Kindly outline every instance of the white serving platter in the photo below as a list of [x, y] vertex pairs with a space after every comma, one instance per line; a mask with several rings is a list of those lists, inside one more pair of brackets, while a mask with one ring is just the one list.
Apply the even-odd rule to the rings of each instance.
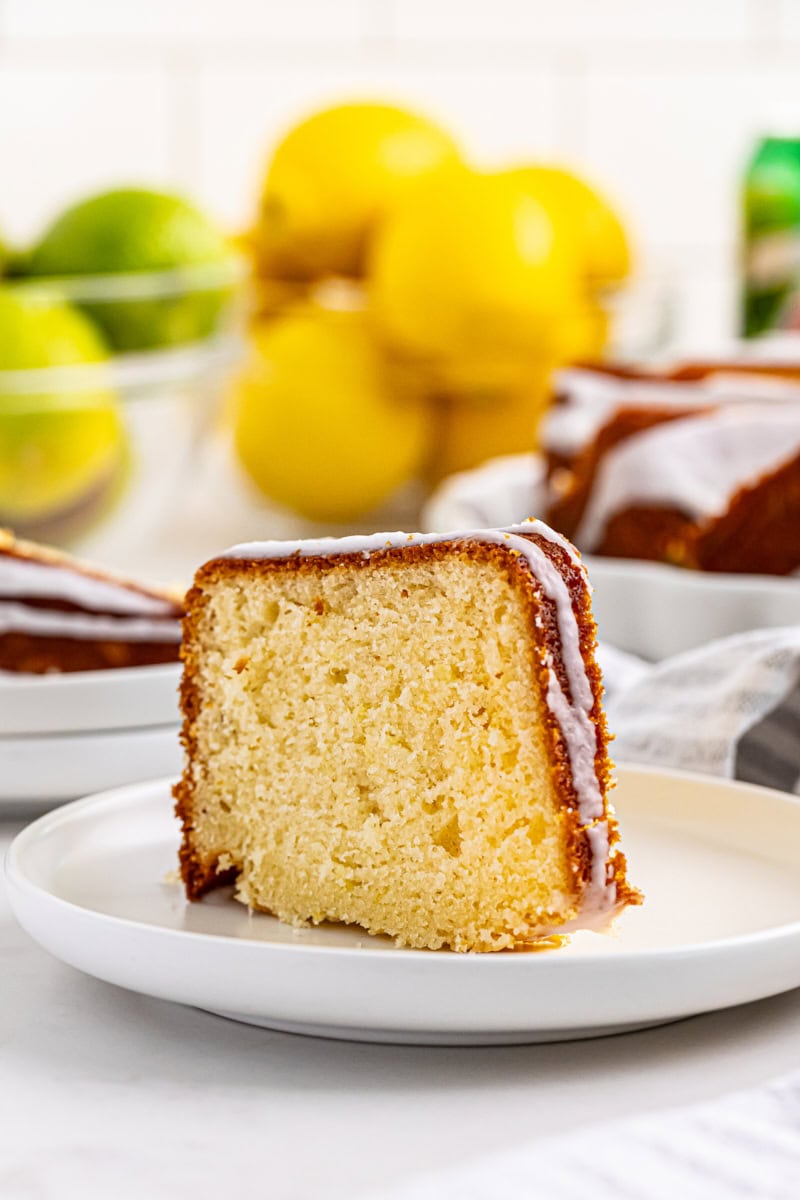
[[800, 579], [792, 578], [697, 572], [657, 563], [586, 556], [585, 560], [594, 591], [592, 604], [600, 638], [621, 650], [655, 661], [709, 644], [712, 640], [763, 628], [778, 628], [800, 624]]
[[177, 692], [182, 670], [179, 662], [149, 666], [58, 674], [34, 675], [0, 672], [0, 738], [20, 734], [54, 734], [128, 729], [178, 723], [179, 717]]
[[168, 781], [158, 781], [86, 798], [40, 818], [19, 835], [7, 855], [7, 881], [12, 909], [29, 934], [56, 957], [99, 979], [152, 996], [213, 1011], [237, 1020], [286, 1031], [358, 1040], [428, 1044], [498, 1044], [561, 1040], [617, 1033], [752, 1001], [800, 986], [800, 804], [796, 798], [753, 786], [641, 768], [620, 768], [617, 805], [633, 881], [646, 892], [645, 906], [624, 912], [613, 935], [579, 934], [564, 948], [533, 953], [467, 954], [405, 950], [356, 929], [329, 925], [296, 930], [265, 914], [249, 913], [225, 889], [189, 905], [175, 876], [178, 835]]
[[13, 808], [72, 800], [87, 793], [138, 782], [178, 772], [181, 766], [182, 756], [177, 723], [157, 727], [95, 733], [0, 738], [0, 808]]
[[[654, 661], [707, 644], [710, 640], [761, 628], [781, 627], [800, 623], [800, 578], [699, 572], [657, 563], [588, 556], [584, 557], [594, 589], [593, 608], [601, 639], [621, 650]], [[542, 472], [541, 459], [530, 454], [495, 459], [472, 471], [460, 473], [445, 481], [426, 506], [423, 522], [425, 529], [440, 531], [509, 525], [540, 513]]]

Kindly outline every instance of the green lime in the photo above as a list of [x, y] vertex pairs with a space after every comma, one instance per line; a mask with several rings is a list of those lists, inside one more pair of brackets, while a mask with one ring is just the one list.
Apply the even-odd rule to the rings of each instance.
[[180, 196], [133, 188], [108, 191], [72, 206], [59, 217], [29, 254], [28, 273], [40, 277], [176, 272], [175, 286], [162, 293], [138, 299], [91, 299], [81, 304], [104, 332], [113, 350], [130, 351], [177, 345], [202, 339], [216, 331], [231, 288], [224, 282], [230, 254], [224, 237], [205, 215]]
[[109, 355], [103, 339], [87, 317], [67, 304], [49, 302], [20, 294], [11, 286], [0, 287], [0, 523], [9, 524], [18, 532], [42, 537], [69, 518], [73, 531], [96, 513], [97, 504], [117, 489], [126, 459], [126, 437], [116, 394], [101, 383], [40, 389], [24, 373], [31, 370], [103, 363]]

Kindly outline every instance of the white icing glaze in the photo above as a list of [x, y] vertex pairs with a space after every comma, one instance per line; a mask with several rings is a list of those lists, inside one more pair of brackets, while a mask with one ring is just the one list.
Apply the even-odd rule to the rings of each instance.
[[714, 397], [747, 402], [786, 402], [797, 403], [800, 399], [800, 386], [795, 380], [764, 374], [747, 374], [732, 367], [720, 370], [703, 381], [704, 385]]
[[547, 703], [559, 726], [568, 755], [580, 821], [587, 829], [592, 858], [591, 878], [581, 898], [581, 927], [587, 927], [587, 919], [606, 917], [616, 905], [616, 884], [607, 878], [606, 865], [609, 852], [608, 825], [604, 815], [604, 804], [595, 769], [596, 731], [590, 715], [595, 702], [580, 647], [580, 631], [568, 587], [554, 563], [541, 548], [522, 535], [533, 532], [563, 549], [586, 578], [585, 569], [576, 550], [566, 539], [539, 520], [533, 519], [502, 529], [427, 534], [387, 533], [286, 542], [272, 541], [244, 543], [230, 548], [221, 557], [227, 559], [276, 559], [360, 555], [368, 558], [373, 553], [412, 546], [469, 541], [504, 545], [526, 562], [544, 595], [555, 605], [564, 668], [569, 686], [569, 697], [561, 686], [549, 655], [546, 661], [549, 671]]
[[93, 611], [146, 616], [171, 616], [175, 610], [169, 600], [141, 592], [111, 580], [103, 580], [64, 566], [47, 564], [6, 554], [0, 554], [0, 596], [30, 597], [65, 600]]
[[573, 370], [558, 372], [555, 391], [567, 393], [566, 402], [551, 406], [542, 423], [541, 440], [544, 450], [568, 456], [574, 455], [591, 442], [615, 411], [623, 407], [685, 407], [710, 403], [708, 391], [699, 385], [664, 381], [628, 380], [586, 370]]
[[682, 510], [691, 519], [711, 518], [725, 513], [735, 491], [780, 467], [800, 452], [800, 406], [764, 405], [754, 406], [738, 405], [659, 425], [630, 437], [609, 451], [602, 460], [575, 541], [587, 553], [598, 545], [610, 518], [632, 505], [666, 505]]
[[568, 456], [576, 454], [591, 442], [615, 412], [623, 408], [691, 408], [723, 403], [786, 402], [797, 403], [800, 398], [800, 387], [794, 382], [765, 375], [746, 374], [732, 369], [722, 370], [699, 381], [639, 380], [625, 379], [587, 370], [572, 369], [559, 372], [556, 377], [556, 390], [567, 394], [566, 402], [550, 408], [542, 424], [541, 443], [547, 451]]
[[586, 568], [576, 547], [564, 536], [542, 521], [536, 518], [528, 518], [521, 523], [503, 528], [500, 532], [522, 534], [531, 532], [531, 526], [535, 526], [534, 532], [545, 540], [557, 545], [568, 554], [573, 564], [581, 571], [585, 584], [591, 589], [588, 578]]
[[223, 559], [279, 559], [297, 556], [303, 558], [360, 554], [367, 557], [376, 552], [415, 545], [429, 545], [465, 539], [500, 542], [515, 538], [515, 549], [524, 551], [529, 542], [518, 545], [519, 535], [534, 532], [539, 536], [560, 546], [585, 575], [585, 568], [579, 553], [569, 540], [539, 519], [531, 517], [520, 523], [496, 529], [464, 530], [432, 533], [382, 532], [366, 535], [352, 535], [339, 538], [329, 537], [291, 541], [262, 541], [236, 544], [218, 556]]
[[38, 608], [28, 605], [0, 600], [0, 633], [25, 633], [33, 636], [70, 638], [88, 641], [110, 640], [128, 642], [181, 642], [181, 621], [174, 617], [160, 619], [147, 617], [125, 616], [70, 612]]

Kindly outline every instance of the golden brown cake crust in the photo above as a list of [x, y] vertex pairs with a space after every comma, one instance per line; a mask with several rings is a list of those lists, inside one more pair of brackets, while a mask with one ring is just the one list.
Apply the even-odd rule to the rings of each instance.
[[[174, 788], [176, 813], [184, 828], [179, 861], [188, 899], [197, 900], [210, 889], [235, 880], [237, 869], [220, 870], [217, 861], [204, 861], [193, 842], [193, 784], [188, 764], [196, 759], [196, 729], [200, 700], [197, 680], [199, 669], [198, 629], [201, 614], [208, 597], [203, 587], [237, 576], [243, 567], [255, 575], [288, 570], [298, 574], [384, 564], [400, 571], [408, 563], [438, 561], [453, 553], [453, 542], [416, 544], [371, 553], [368, 558], [360, 554], [282, 558], [218, 558], [202, 566], [188, 595], [182, 654], [185, 669], [181, 685], [182, 738], [187, 764], [181, 780]], [[546, 595], [520, 554], [501, 544], [465, 540], [458, 545], [473, 558], [497, 564], [526, 598], [532, 647], [542, 644], [543, 653], [531, 661], [531, 671], [541, 695], [546, 719], [554, 778], [563, 813], [570, 860], [575, 866], [576, 893], [589, 886], [593, 855], [586, 829], [580, 822], [577, 797], [564, 740], [546, 701], [549, 679], [548, 658], [567, 697], [571, 694], [560, 642], [556, 606]], [[551, 559], [568, 587], [580, 634], [580, 650], [595, 701], [590, 716], [596, 732], [595, 770], [606, 813], [612, 766], [608, 753], [609, 734], [602, 706], [602, 678], [594, 659], [596, 629], [591, 611], [590, 596], [582, 570], [560, 546], [533, 532], [525, 535]], [[617, 823], [608, 815], [610, 866], [616, 884], [619, 904], [641, 903], [641, 895], [626, 882], [626, 860], [618, 848]]]
[[29, 674], [67, 673], [164, 664], [179, 661], [180, 649], [178, 642], [130, 642], [109, 640], [85, 641], [75, 638], [33, 636], [22, 633], [0, 633], [0, 670], [16, 673]]
[[696, 523], [681, 510], [669, 505], [631, 505], [610, 517], [599, 542], [592, 552], [599, 556], [664, 562], [676, 565], [689, 565], [687, 548], [696, 530]]
[[686, 564], [706, 571], [787, 575], [800, 568], [800, 539], [796, 536], [800, 517], [800, 457], [795, 457], [777, 470], [738, 490], [732, 498], [728, 509], [722, 516], [693, 526], [686, 540]]
[[[628, 405], [619, 408], [600, 430], [591, 443], [569, 463], [569, 484], [563, 494], [552, 502], [546, 515], [547, 523], [569, 538], [574, 538], [584, 513], [605, 456], [615, 447], [628, 439], [656, 426], [709, 411], [713, 408], [681, 407], [639, 407]], [[616, 553], [601, 549], [598, 553]], [[645, 554], [632, 557], [654, 557]]]

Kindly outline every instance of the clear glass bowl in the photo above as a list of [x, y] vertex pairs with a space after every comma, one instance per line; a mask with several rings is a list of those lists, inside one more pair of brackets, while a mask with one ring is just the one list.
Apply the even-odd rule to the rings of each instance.
[[0, 370], [0, 522], [19, 535], [103, 557], [102, 544], [123, 539], [132, 549], [154, 536], [178, 500], [194, 453], [219, 404], [229, 371], [240, 352], [240, 294], [244, 271], [240, 261], [233, 257], [223, 263], [154, 273], [5, 281], [16, 293], [49, 303], [66, 301], [82, 310], [119, 350], [106, 360], [86, 364], [17, 370]]

